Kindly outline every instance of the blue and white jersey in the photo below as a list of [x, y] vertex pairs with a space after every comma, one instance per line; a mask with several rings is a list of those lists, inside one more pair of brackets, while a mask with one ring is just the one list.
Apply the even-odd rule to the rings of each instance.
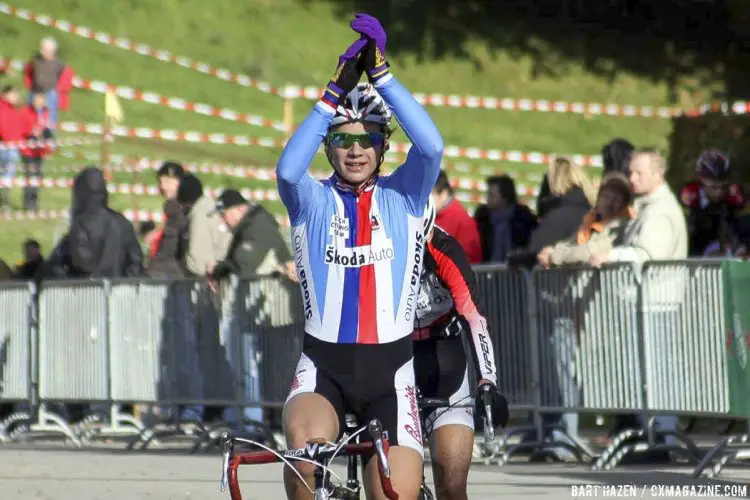
[[378, 83], [377, 89], [394, 113], [413, 144], [404, 163], [390, 175], [378, 177], [368, 187], [356, 192], [337, 184], [335, 175], [324, 181], [315, 180], [307, 170], [328, 129], [335, 110], [320, 101], [287, 144], [277, 165], [277, 179], [280, 196], [288, 211], [292, 226], [292, 241], [303, 301], [307, 333], [326, 342], [375, 344], [392, 342], [411, 334], [419, 291], [425, 242], [422, 233], [422, 217], [424, 209], [439, 172], [443, 146], [441, 136], [425, 111], [394, 77]]

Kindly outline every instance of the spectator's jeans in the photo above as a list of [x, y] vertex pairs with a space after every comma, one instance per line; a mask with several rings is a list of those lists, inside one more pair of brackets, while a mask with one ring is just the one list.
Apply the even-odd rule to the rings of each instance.
[[[577, 351], [577, 333], [574, 322], [568, 318], [556, 318], [553, 323], [552, 334], [549, 339], [551, 346], [551, 351], [554, 361], [560, 395], [560, 405], [567, 407], [574, 407], [578, 405], [580, 400], [580, 394], [575, 377], [576, 373], [575, 366]], [[576, 438], [578, 434], [578, 413], [567, 413], [562, 415], [556, 414], [542, 414], [542, 421], [545, 427], [553, 425], [560, 424], [570, 436]], [[575, 444], [558, 430], [544, 430], [544, 441], [553, 440], [571, 445]], [[521, 441], [533, 441], [537, 440], [536, 431], [524, 433]], [[533, 414], [530, 414], [528, 419], [529, 425], [534, 425]], [[554, 450], [559, 454], [563, 454], [567, 451], [561, 448]]]
[[0, 175], [3, 181], [8, 182], [8, 186], [11, 186], [16, 173], [17, 166], [20, 162], [20, 154], [18, 149], [0, 149]]
[[[200, 343], [198, 338], [199, 330], [194, 323], [191, 312], [190, 296], [187, 290], [180, 289], [179, 301], [179, 307], [185, 312], [178, 316], [177, 326], [179, 330], [176, 336], [181, 339], [178, 350], [179, 354], [178, 362], [180, 377], [180, 384], [185, 384], [180, 387], [180, 394], [187, 396], [191, 399], [202, 400], [204, 396], [204, 380], [200, 360]], [[182, 407], [180, 419], [202, 421], [204, 409], [202, 405], [190, 405]], [[197, 315], [194, 320], [201, 321]]]
[[[569, 407], [577, 407], [580, 403], [580, 394], [576, 378], [576, 362], [578, 347], [577, 331], [574, 322], [569, 318], [556, 318], [553, 324], [553, 332], [551, 340], [553, 350], [562, 406]], [[567, 413], [562, 415], [562, 421], [564, 429], [573, 437], [577, 437], [578, 431], [578, 413]]]
[[[57, 91], [55, 90], [44, 93], [46, 101], [46, 105], [48, 113], [49, 121], [49, 128], [53, 130], [56, 129], [57, 124], [59, 100]], [[30, 92], [28, 102], [30, 106], [33, 102], [33, 98], [36, 93]]]
[[[241, 374], [244, 387], [243, 397], [245, 402], [260, 401], [261, 397], [259, 374], [260, 353], [257, 346], [257, 334], [252, 332], [241, 332], [240, 339], [232, 338], [239, 329], [233, 328], [234, 318], [230, 315], [226, 315], [222, 320], [222, 337], [225, 341], [225, 350], [228, 362], [234, 374], [241, 370]], [[245, 421], [254, 421], [263, 422], [263, 407], [244, 407], [242, 414]], [[223, 413], [223, 420], [236, 423], [239, 427], [240, 416], [237, 407], [226, 407]], [[234, 350], [238, 344], [237, 339], [239, 342], [240, 356], [235, 356]], [[232, 366], [240, 362], [240, 366]]]

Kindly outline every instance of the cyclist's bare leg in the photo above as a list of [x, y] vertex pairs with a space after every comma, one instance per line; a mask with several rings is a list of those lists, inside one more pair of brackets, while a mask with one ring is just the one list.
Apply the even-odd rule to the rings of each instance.
[[467, 500], [467, 482], [473, 449], [474, 431], [465, 425], [449, 424], [440, 427], [433, 431], [430, 440], [430, 446], [436, 496], [438, 500]]
[[[285, 405], [282, 418], [284, 435], [289, 449], [303, 448], [309, 439], [320, 438], [333, 441], [337, 438], [339, 431], [339, 425], [336, 412], [330, 402], [324, 397], [315, 393], [302, 393], [295, 396]], [[284, 481], [287, 498], [291, 500], [307, 500], [313, 498], [309, 491], [289, 467], [284, 466]], [[314, 465], [302, 462], [296, 462], [296, 468], [305, 478], [308, 485], [312, 489], [314, 485], [313, 478]]]
[[[391, 483], [400, 500], [417, 500], [421, 483], [423, 458], [416, 450], [406, 446], [393, 446], [389, 448], [388, 459], [391, 472]], [[364, 480], [367, 500], [388, 500], [383, 491], [379, 474], [377, 457], [372, 457], [365, 469]]]

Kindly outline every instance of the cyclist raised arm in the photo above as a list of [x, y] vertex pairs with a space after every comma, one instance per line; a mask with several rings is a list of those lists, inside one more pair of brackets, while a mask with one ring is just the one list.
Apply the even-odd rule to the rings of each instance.
[[[476, 284], [476, 277], [461, 246], [457, 241], [434, 224], [434, 205], [431, 200], [425, 212], [424, 229], [427, 245], [414, 334], [415, 368], [417, 383], [422, 396], [429, 398], [448, 398], [451, 404], [471, 401], [468, 367], [461, 335], [469, 335], [473, 349], [472, 353], [477, 373], [478, 385], [491, 392], [494, 425], [505, 426], [508, 419], [508, 401], [496, 390], [497, 376], [494, 358], [494, 351]], [[467, 499], [466, 486], [473, 448], [474, 424], [472, 408], [456, 407], [452, 408], [438, 408], [425, 415], [424, 429], [430, 443], [437, 497], [450, 500]]]
[[[345, 413], [353, 413], [361, 423], [378, 417], [388, 435], [391, 482], [402, 500], [417, 498], [421, 479], [423, 447], [415, 386], [411, 338], [425, 242], [422, 230], [423, 209], [439, 172], [443, 140], [427, 114], [391, 74], [385, 58], [386, 34], [376, 19], [359, 13], [350, 25], [362, 36], [340, 57], [336, 71], [323, 96], [287, 144], [277, 166], [278, 189], [292, 221], [292, 238], [306, 321], [302, 352], [284, 409], [283, 424], [288, 447], [299, 448], [312, 438], [336, 439], [343, 432]], [[405, 163], [387, 178], [378, 175], [387, 148], [392, 111], [413, 143]], [[306, 171], [321, 143], [334, 172], [329, 179], [317, 181]], [[384, 499], [375, 461], [370, 459], [365, 472], [365, 485], [372, 498]], [[284, 472], [288, 499], [309, 498], [309, 493], [289, 469]], [[311, 466], [300, 465], [298, 469], [311, 485]], [[366, 70], [371, 84], [358, 84], [362, 70]]]

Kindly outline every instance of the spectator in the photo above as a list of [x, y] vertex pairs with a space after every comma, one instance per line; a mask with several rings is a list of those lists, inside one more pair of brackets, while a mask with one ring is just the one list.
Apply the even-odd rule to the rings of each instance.
[[8, 264], [2, 259], [0, 259], [0, 283], [13, 280], [13, 274], [12, 270]]
[[279, 225], [273, 216], [262, 206], [251, 204], [235, 189], [226, 189], [216, 202], [216, 209], [221, 215], [227, 227], [232, 230], [233, 235], [226, 258], [214, 266], [210, 273], [213, 280], [221, 280], [232, 274], [242, 277], [249, 277], [279, 273], [287, 274], [288, 263], [292, 262], [292, 257], [279, 229]]
[[[278, 272], [287, 274], [287, 264], [292, 262], [291, 254], [280, 232], [278, 224], [272, 215], [261, 206], [251, 204], [236, 190], [226, 189], [216, 201], [216, 211], [220, 213], [225, 223], [234, 233], [226, 258], [215, 266], [211, 271], [212, 282], [228, 278], [230, 274], [243, 278], [274, 274]], [[257, 344], [259, 332], [239, 330], [231, 327], [235, 319], [230, 313], [222, 323], [223, 337], [227, 337], [238, 331], [242, 334], [238, 342], [227, 342], [229, 364], [237, 358], [231, 355], [232, 346], [241, 344], [245, 384], [245, 392], [244, 396], [246, 401], [261, 401], [259, 374], [259, 353]], [[276, 305], [280, 298], [275, 287], [263, 287], [263, 291], [258, 300]], [[263, 421], [263, 408], [244, 408], [243, 415], [246, 422]], [[224, 412], [224, 421], [237, 422], [239, 416], [235, 408], [227, 408]], [[259, 324], [259, 318], [248, 324]], [[239, 322], [240, 325], [249, 325], [244, 322]], [[245, 300], [253, 300], [250, 296]]]
[[444, 170], [441, 170], [433, 190], [433, 195], [437, 211], [436, 224], [458, 241], [472, 264], [482, 262], [482, 251], [477, 224], [458, 200], [454, 198], [454, 191]]
[[108, 197], [106, 183], [102, 171], [93, 166], [85, 169], [76, 176], [73, 187], [72, 220], [67, 239], [70, 256], [70, 265], [69, 276], [74, 277], [132, 277], [141, 275], [143, 258], [141, 249], [133, 227], [125, 217], [107, 207]]
[[622, 138], [615, 138], [605, 145], [601, 151], [603, 166], [603, 174], [613, 172], [621, 173], [627, 176], [629, 174], [628, 169], [630, 158], [635, 148], [630, 142]]
[[172, 279], [184, 277], [185, 271], [183, 266], [185, 249], [187, 245], [187, 233], [188, 223], [179, 203], [176, 199], [170, 199], [164, 202], [164, 215], [165, 219], [162, 229], [157, 229], [159, 237], [155, 241], [147, 268], [147, 274], [153, 278]]
[[560, 197], [559, 204], [549, 212], [536, 228], [531, 235], [528, 249], [529, 255], [539, 260], [546, 260], [553, 244], [566, 240], [575, 234], [584, 217], [595, 203], [596, 199], [596, 192], [593, 184], [581, 167], [568, 158], [560, 156], [553, 159], [550, 164], [547, 173], [549, 180], [551, 195]]
[[[608, 262], [633, 262], [639, 270], [642, 264], [651, 260], [681, 260], [687, 257], [687, 231], [685, 218], [678, 201], [664, 180], [667, 167], [665, 158], [655, 150], [649, 148], [634, 151], [630, 163], [630, 182], [636, 198], [634, 205], [637, 217], [629, 223], [625, 231], [623, 244], [612, 249], [592, 256], [589, 262], [596, 267]], [[662, 283], [658, 297], [647, 296], [643, 298], [645, 337], [652, 346], [671, 341], [660, 332], [661, 338], [649, 337], [652, 325], [668, 326], [674, 323], [673, 312], [679, 300], [677, 295], [671, 298], [671, 291], [679, 294], [682, 288], [680, 275], [661, 270], [658, 276], [655, 272], [651, 279]], [[677, 431], [678, 418], [674, 416], [656, 416], [656, 429], [664, 431]], [[621, 420], [615, 426], [621, 428], [629, 422]], [[674, 437], [666, 437], [667, 444], [674, 444]], [[664, 461], [668, 455], [653, 457]], [[645, 427], [645, 420], [640, 415], [641, 425]], [[676, 373], [675, 384], [681, 375]]]
[[202, 184], [198, 178], [191, 174], [186, 174], [181, 181], [176, 198], [187, 215], [188, 223], [188, 238], [185, 256], [185, 267], [189, 275], [198, 276], [206, 276], [213, 267], [226, 256], [232, 236], [215, 210], [215, 206], [213, 202], [208, 196], [203, 194]]
[[148, 273], [150, 277], [167, 278], [175, 278], [184, 277], [185, 271], [183, 266], [185, 250], [187, 245], [187, 220], [176, 198], [180, 185], [180, 181], [184, 175], [184, 169], [180, 164], [172, 162], [165, 162], [157, 173], [159, 181], [159, 189], [165, 199], [164, 208], [165, 221], [162, 227], [149, 232], [146, 239], [150, 247], [149, 256]]
[[24, 242], [23, 247], [24, 260], [22, 264], [18, 266], [15, 273], [15, 277], [18, 279], [27, 280], [36, 280], [40, 278], [44, 264], [44, 260], [40, 245], [36, 240], [30, 239]]
[[582, 223], [575, 235], [567, 241], [560, 242], [551, 247], [547, 247], [540, 252], [540, 263], [545, 267], [587, 263], [592, 255], [610, 250], [616, 245], [621, 244], [627, 222], [634, 218], [634, 213], [630, 206], [632, 196], [628, 180], [624, 175], [617, 173], [612, 173], [605, 176], [602, 182], [594, 209], [584, 216]]
[[720, 151], [707, 150], [700, 155], [696, 163], [698, 180], [687, 184], [680, 193], [680, 200], [688, 211], [689, 245], [689, 255], [697, 257], [704, 256], [712, 243], [722, 240], [727, 240], [732, 234], [736, 235], [739, 231], [738, 214], [744, 208], [745, 198], [741, 187], [737, 184], [730, 184], [731, 173], [729, 157]]
[[487, 178], [487, 204], [478, 206], [474, 216], [481, 236], [482, 258], [483, 262], [492, 262], [501, 263], [506, 261], [509, 254], [528, 245], [531, 234], [537, 222], [533, 213], [524, 205], [518, 203], [515, 184], [512, 178], [506, 175]]
[[51, 37], [46, 37], [41, 40], [39, 51], [26, 66], [24, 82], [26, 87], [30, 91], [29, 104], [33, 101], [35, 94], [43, 94], [49, 111], [49, 121], [50, 129], [54, 130], [58, 122], [58, 111], [68, 109], [69, 93], [72, 88], [73, 72], [58, 56], [57, 42]]
[[[25, 123], [22, 117], [21, 110], [18, 109], [19, 97], [18, 89], [9, 85], [3, 88], [0, 98], [0, 142], [21, 142], [27, 134]], [[12, 186], [17, 167], [20, 162], [20, 155], [17, 147], [0, 148], [0, 174], [2, 185], [0, 185], [0, 206], [9, 204], [9, 190]]]
[[[38, 211], [38, 196], [39, 188], [38, 184], [42, 178], [42, 165], [44, 158], [51, 153], [51, 147], [47, 146], [37, 145], [33, 147], [25, 147], [20, 150], [24, 167], [26, 185], [24, 187], [24, 211]], [[40, 141], [52, 139], [49, 123], [48, 111], [46, 107], [44, 94], [36, 94], [33, 98], [31, 104], [22, 110], [22, 116], [25, 123], [27, 134], [24, 139], [28, 141]]]

